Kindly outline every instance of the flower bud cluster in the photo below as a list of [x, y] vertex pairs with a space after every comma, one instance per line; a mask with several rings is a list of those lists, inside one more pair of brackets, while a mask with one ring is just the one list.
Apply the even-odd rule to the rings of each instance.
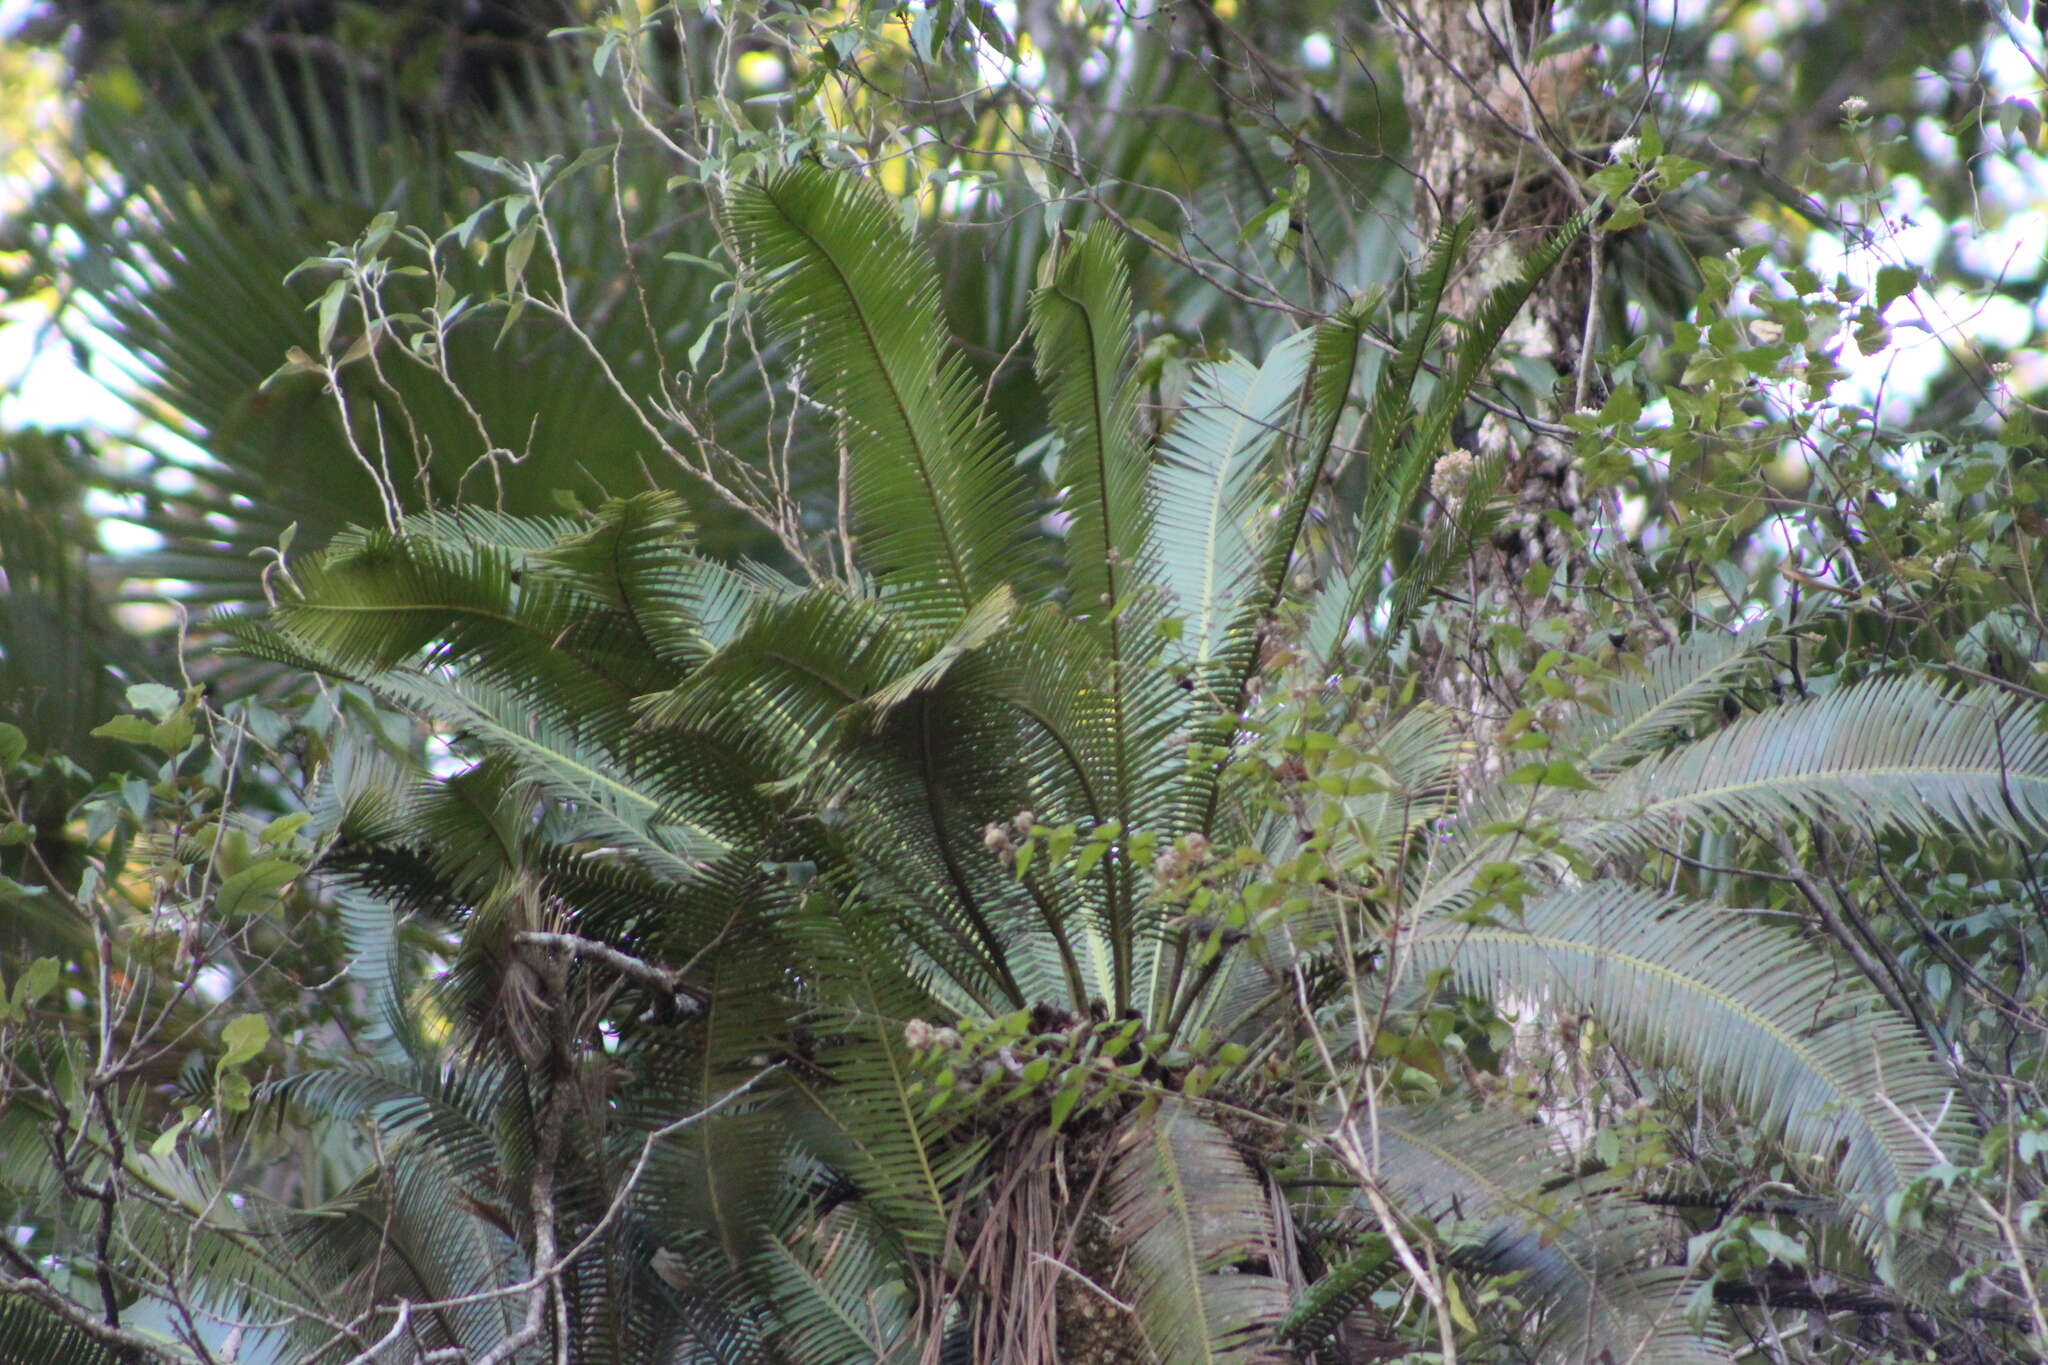
[[1018, 846], [1028, 840], [1035, 823], [1035, 815], [1030, 809], [1019, 810], [1009, 823], [990, 821], [984, 828], [984, 846], [1006, 867], [1015, 867]]

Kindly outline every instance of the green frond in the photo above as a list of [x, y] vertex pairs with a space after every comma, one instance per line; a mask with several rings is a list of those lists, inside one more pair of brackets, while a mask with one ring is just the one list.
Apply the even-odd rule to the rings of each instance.
[[997, 588], [977, 603], [931, 656], [870, 694], [858, 706], [871, 720], [876, 727], [897, 707], [936, 688], [961, 657], [991, 641], [1008, 625], [1017, 608], [1014, 594], [1007, 585]]
[[[1357, 374], [1371, 302], [1359, 299], [1341, 310], [1335, 318], [1314, 328], [1307, 380], [1302, 434], [1295, 451], [1290, 452], [1292, 484], [1261, 555], [1254, 594], [1242, 607], [1234, 635], [1239, 655], [1247, 653], [1246, 630], [1278, 609], [1286, 594], [1287, 580], [1326, 467]], [[1231, 671], [1250, 666], [1242, 657], [1232, 660]]]
[[1563, 745], [1580, 755], [1580, 767], [1590, 775], [1612, 771], [1649, 752], [1712, 712], [1736, 685], [1757, 672], [1764, 662], [1762, 652], [1779, 633], [1773, 626], [1760, 625], [1736, 632], [1702, 629], [1640, 657], [1625, 656], [1622, 665], [1626, 672], [1602, 690], [1594, 705], [1584, 708], [1575, 723], [1560, 736]]
[[1450, 815], [1455, 800], [1457, 773], [1470, 751], [1445, 709], [1423, 703], [1404, 714], [1380, 732], [1365, 756], [1368, 765], [1360, 775], [1370, 777], [1378, 790], [1342, 799], [1342, 817], [1332, 829], [1332, 855], [1343, 867], [1392, 867], [1401, 841], [1421, 826]]
[[1367, 412], [1363, 445], [1370, 478], [1385, 480], [1401, 455], [1402, 437], [1417, 417], [1415, 391], [1429, 353], [1449, 319], [1442, 305], [1452, 274], [1463, 261], [1476, 229], [1470, 213], [1441, 226], [1421, 265], [1410, 278], [1403, 310], [1413, 319], [1400, 340], [1399, 347], [1381, 368]]
[[[471, 504], [452, 508], [418, 513], [403, 518], [402, 529], [407, 538], [430, 541], [454, 552], [490, 547], [521, 566], [528, 556], [580, 535], [588, 524], [570, 516], [517, 516]], [[374, 531], [358, 526], [339, 531], [327, 544], [326, 549], [340, 556], [364, 551]]]
[[1667, 1212], [1637, 1203], [1609, 1180], [1574, 1178], [1554, 1139], [1542, 1125], [1505, 1109], [1470, 1110], [1449, 1102], [1383, 1109], [1375, 1132], [1357, 1134], [1357, 1144], [1377, 1161], [1375, 1177], [1402, 1212], [1431, 1220], [1455, 1262], [1493, 1274], [1517, 1273], [1515, 1295], [1537, 1311], [1534, 1325], [1540, 1360], [1564, 1363], [1604, 1359], [1699, 1365], [1732, 1359], [1718, 1333], [1691, 1327], [1684, 1312], [1691, 1284], [1687, 1274], [1663, 1265], [1680, 1231]]
[[[1382, 426], [1382, 410], [1391, 393], [1377, 393], [1368, 439], [1370, 488], [1360, 513], [1353, 584], [1343, 616], [1347, 621], [1368, 610], [1381, 588], [1380, 578], [1395, 536], [1441, 452], [1457, 414], [1485, 374], [1495, 352], [1527, 300], [1592, 222], [1591, 208], [1576, 214], [1523, 261], [1519, 275], [1492, 288], [1473, 317], [1465, 321], [1448, 371], [1397, 446], [1379, 444], [1399, 431], [1399, 426]], [[1455, 233], [1439, 241], [1439, 250], [1455, 256], [1462, 246]], [[1405, 356], [1383, 376], [1395, 379], [1407, 363]], [[1426, 282], [1437, 267], [1435, 254], [1425, 272]], [[1409, 401], [1405, 391], [1400, 397], [1404, 409]]]
[[[1049, 392], [1053, 429], [1063, 442], [1059, 478], [1068, 512], [1068, 613], [1102, 638], [1103, 671], [1092, 683], [1104, 695], [1096, 780], [1115, 819], [1127, 830], [1138, 828], [1138, 769], [1144, 758], [1148, 713], [1157, 716], [1161, 693], [1142, 660], [1152, 650], [1152, 627], [1163, 605], [1149, 591], [1156, 576], [1146, 482], [1148, 456], [1138, 431], [1129, 294], [1121, 255], [1127, 246], [1119, 232], [1099, 227], [1057, 248], [1041, 262], [1041, 285], [1031, 303], [1038, 367]], [[1105, 859], [1105, 914], [1113, 959], [1112, 998], [1119, 1008], [1131, 999], [1136, 871], [1122, 855]]]
[[[1371, 648], [1354, 666], [1359, 675], [1370, 676], [1376, 672], [1432, 597], [1447, 587], [1504, 520], [1509, 509], [1500, 495], [1506, 472], [1502, 460], [1487, 457], [1472, 464], [1456, 507], [1434, 522], [1423, 537], [1419, 553], [1386, 576], [1384, 606], [1372, 615]], [[1311, 602], [1304, 640], [1312, 658], [1332, 660], [1343, 646], [1356, 619], [1347, 613], [1364, 571], [1362, 566], [1352, 574], [1323, 583]]]
[[831, 768], [830, 861], [842, 867], [895, 923], [895, 951], [905, 967], [919, 974], [947, 1013], [1000, 1014], [1030, 1002], [1016, 968], [1032, 959], [1030, 939], [1047, 922], [1032, 912], [1030, 898], [986, 847], [983, 830], [992, 817], [1014, 814], [1018, 796], [994, 756], [999, 752], [979, 709], [944, 694], [918, 700], [890, 718], [886, 731], [836, 759]]
[[[1233, 734], [1258, 662], [1265, 629], [1286, 596], [1289, 576], [1357, 371], [1368, 307], [1357, 301], [1314, 330], [1307, 380], [1303, 435], [1291, 451], [1293, 484], [1259, 556], [1256, 579], [1247, 597], [1238, 604], [1205, 680], [1219, 704], [1195, 737], [1208, 744], [1228, 744]], [[1186, 785], [1187, 824], [1211, 834], [1218, 814], [1220, 768], [1204, 767]]]
[[99, 1341], [85, 1330], [19, 1295], [0, 1297], [0, 1361], [34, 1362], [38, 1365], [119, 1365], [125, 1354]]
[[1690, 1072], [1782, 1138], [1794, 1156], [1815, 1169], [1832, 1170], [1849, 1193], [1866, 1237], [1879, 1233], [1885, 1201], [1920, 1177], [1933, 1162], [1924, 1133], [1946, 1148], [1958, 1139], [1951, 1084], [1911, 1023], [1894, 1015], [1870, 987], [1841, 971], [1829, 955], [1805, 948], [1733, 910], [1675, 899], [1611, 882], [1552, 892], [1527, 906], [1518, 924], [1464, 924], [1440, 916], [1423, 921], [1405, 945], [1414, 973], [1444, 972], [1469, 990], [1543, 992], [1557, 1010], [1593, 1014], [1631, 1053]]
[[727, 570], [709, 565], [692, 555], [692, 534], [680, 499], [671, 494], [651, 493], [608, 502], [595, 513], [595, 525], [560, 537], [534, 557], [538, 565], [558, 575], [607, 611], [582, 611], [561, 645], [588, 657], [601, 646], [614, 676], [637, 677], [633, 661], [650, 656], [676, 668], [693, 667], [715, 648], [704, 622], [722, 623], [744, 612], [754, 596]]
[[555, 798], [575, 823], [574, 837], [605, 840], [628, 852], [650, 872], [678, 886], [704, 880], [735, 848], [735, 841], [755, 835], [769, 812], [743, 769], [702, 746], [615, 752], [534, 717], [522, 700], [484, 686], [395, 672], [376, 677], [375, 689], [397, 705], [469, 738], [513, 763], [519, 772]]
[[817, 1147], [853, 1179], [859, 1198], [906, 1248], [932, 1254], [945, 1244], [953, 1209], [987, 1148], [987, 1138], [956, 1132], [963, 1119], [958, 1112], [934, 1113], [908, 1089], [921, 1074], [904, 1033], [910, 1019], [943, 1017], [919, 983], [897, 965], [900, 954], [890, 951], [892, 922], [857, 902], [832, 899], [820, 891], [800, 927], [816, 965], [810, 992], [812, 1026], [820, 1035], [812, 1063], [789, 1069], [786, 1079], [820, 1121]]
[[1866, 682], [1744, 718], [1693, 744], [1630, 768], [1579, 807], [1593, 823], [1580, 840], [1594, 848], [1627, 848], [1693, 820], [1737, 819], [1769, 827], [1786, 820], [1845, 823], [1865, 829], [1932, 833], [1943, 829], [2037, 840], [2048, 827], [2048, 731], [2041, 711], [1990, 687], [1952, 697], [1924, 679], [1909, 675]]
[[1118, 615], [1109, 609], [1150, 577], [1145, 559], [1151, 542], [1145, 492], [1147, 456], [1138, 428], [1136, 383], [1132, 373], [1134, 338], [1122, 233], [1104, 224], [1054, 246], [1039, 262], [1040, 285], [1031, 300], [1032, 335], [1039, 373], [1048, 393], [1051, 424], [1062, 445], [1058, 478], [1069, 523], [1066, 534], [1070, 609], [1100, 623], [1114, 640], [1119, 628]]
[[1108, 1183], [1110, 1217], [1127, 1258], [1119, 1286], [1127, 1290], [1156, 1359], [1196, 1365], [1269, 1360], [1274, 1333], [1291, 1308], [1286, 1284], [1271, 1269], [1278, 1256], [1280, 1230], [1275, 1226], [1269, 1193], [1226, 1134], [1184, 1100], [1167, 1098], [1149, 1119], [1125, 1131]]
[[[913, 673], [937, 652], [937, 642], [906, 626], [878, 602], [830, 584], [758, 606], [715, 655], [671, 690], [638, 698], [634, 708], [642, 728], [697, 732], [711, 730], [748, 737], [746, 747], [765, 758], [764, 778], [793, 776], [825, 751], [835, 719]], [[1003, 599], [987, 600], [991, 612]]]
[[773, 1338], [779, 1359], [843, 1362], [847, 1365], [892, 1360], [910, 1324], [915, 1304], [908, 1277], [897, 1255], [853, 1212], [841, 1208], [809, 1238], [822, 1246], [808, 1255], [785, 1238], [774, 1239], [759, 1262], [760, 1273], [777, 1307]]
[[[452, 159], [457, 146], [533, 161], [583, 147], [622, 110], [612, 83], [566, 52], [528, 79], [494, 91], [488, 112], [406, 99], [400, 82], [369, 79], [357, 63], [240, 41], [194, 64], [168, 108], [83, 91], [79, 115], [49, 156], [32, 219], [49, 224], [45, 262], [67, 293], [59, 324], [83, 345], [96, 335], [140, 413], [192, 443], [134, 441], [129, 457], [150, 475], [177, 469], [191, 491], [152, 477], [135, 511], [167, 544], [122, 566], [137, 579], [177, 577], [188, 601], [260, 601], [258, 550], [296, 523], [302, 547], [384, 514], [377, 488], [351, 450], [335, 397], [312, 375], [265, 384], [293, 346], [314, 352], [318, 324], [304, 306], [321, 281], [287, 273], [334, 242], [353, 242], [379, 211], [438, 236], [479, 204], [473, 173]], [[409, 507], [488, 501], [517, 513], [547, 512], [563, 488], [591, 501], [659, 479], [689, 493], [595, 361], [535, 309], [499, 336], [503, 310], [476, 304], [503, 290], [503, 250], [480, 260], [449, 239], [439, 249], [454, 300], [447, 358], [463, 392], [395, 347], [340, 374], [358, 445], [390, 452], [395, 495]], [[723, 310], [694, 271], [663, 262], [663, 251], [716, 252], [718, 239], [706, 214], [675, 215], [664, 155], [629, 141], [614, 159], [551, 183], [545, 201], [564, 256], [584, 265], [555, 284], [626, 392], [647, 393]], [[727, 449], [762, 450], [769, 405], [757, 366], [735, 363], [705, 391]], [[791, 461], [801, 496], [817, 493], [831, 461], [823, 432], [798, 431]], [[707, 537], [718, 551], [763, 552], [767, 538], [708, 504]], [[433, 303], [430, 284], [392, 277], [383, 303], [395, 315]], [[627, 280], [646, 307], [607, 307], [597, 296]], [[337, 351], [363, 324], [354, 306], [345, 310]], [[419, 260], [396, 241], [383, 254], [394, 266]]]
[[852, 455], [852, 503], [861, 554], [907, 614], [945, 624], [963, 616], [992, 589], [1027, 576], [1031, 509], [1022, 481], [979, 406], [968, 372], [948, 345], [932, 265], [904, 229], [899, 212], [871, 182], [804, 163], [734, 190], [726, 214], [776, 333], [798, 350], [811, 390], [844, 413], [843, 435]]
[[1299, 1294], [1275, 1332], [1279, 1338], [1312, 1350], [1331, 1338], [1349, 1315], [1370, 1303], [1371, 1295], [1404, 1272], [1385, 1237], [1374, 1237], [1366, 1248], [1333, 1266]]
[[413, 658], [444, 638], [459, 651], [466, 639], [482, 643], [487, 635], [542, 637], [549, 623], [522, 619], [516, 608], [518, 593], [509, 556], [485, 546], [462, 547], [410, 539], [392, 532], [365, 531], [336, 550], [295, 567], [291, 587], [270, 614], [270, 625], [345, 670], [382, 670]]
[[1182, 652], [1198, 667], [1207, 663], [1223, 645], [1226, 629], [1257, 569], [1268, 527], [1259, 513], [1274, 474], [1269, 455], [1284, 438], [1319, 333], [1308, 329], [1287, 337], [1257, 366], [1236, 356], [1198, 367], [1180, 413], [1160, 444], [1163, 458], [1152, 470], [1150, 485], [1155, 512], [1159, 583], [1169, 592], [1169, 612], [1183, 616]]

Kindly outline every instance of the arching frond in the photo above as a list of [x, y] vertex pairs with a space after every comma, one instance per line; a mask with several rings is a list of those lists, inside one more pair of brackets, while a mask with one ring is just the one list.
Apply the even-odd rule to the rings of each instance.
[[56, 1315], [21, 1294], [0, 1297], [0, 1361], [36, 1362], [40, 1365], [117, 1365], [124, 1357], [123, 1351], [100, 1341], [85, 1329]]
[[1693, 1327], [1685, 1313], [1690, 1277], [1662, 1264], [1679, 1231], [1666, 1212], [1637, 1203], [1610, 1181], [1572, 1179], [1553, 1138], [1538, 1124], [1503, 1110], [1471, 1110], [1445, 1102], [1381, 1110], [1377, 1133], [1357, 1135], [1358, 1148], [1377, 1155], [1376, 1177], [1403, 1212], [1431, 1219], [1440, 1236], [1449, 1237], [1454, 1260], [1491, 1273], [1516, 1273], [1516, 1295], [1537, 1310], [1535, 1325], [1541, 1360], [1561, 1362], [1605, 1359], [1695, 1365], [1732, 1359], [1717, 1333]]
[[2037, 839], [2048, 826], [2048, 737], [2038, 713], [1990, 687], [1954, 697], [1917, 676], [1904, 676], [1861, 683], [1740, 720], [1690, 746], [1632, 767], [1584, 804], [1591, 823], [1583, 841], [1597, 848], [1628, 847], [1654, 831], [1667, 831], [1687, 821], [1732, 818], [1768, 826], [1787, 820], [1847, 823], [1861, 828], [1930, 832], [1945, 829]]
[[1808, 950], [1732, 910], [1685, 902], [1611, 882], [1553, 892], [1529, 904], [1517, 924], [1462, 924], [1440, 917], [1423, 922], [1406, 944], [1414, 971], [1444, 971], [1469, 989], [1541, 992], [1559, 1009], [1591, 1013], [1634, 1054], [1687, 1070], [1779, 1135], [1797, 1158], [1836, 1176], [1848, 1191], [1866, 1237], [1879, 1234], [1885, 1201], [1920, 1177], [1933, 1162], [1926, 1137], [1951, 1145], [1958, 1135], [1951, 1084], [1908, 1021], [1894, 1016], [1872, 988], [1842, 972], [1829, 955]]
[[1625, 660], [1623, 674], [1601, 691], [1596, 705], [1586, 708], [1561, 738], [1568, 750], [1581, 754], [1581, 766], [1589, 775], [1611, 772], [1648, 753], [1706, 715], [1740, 682], [1756, 673], [1763, 661], [1761, 654], [1777, 633], [1767, 623], [1734, 633], [1705, 629], [1643, 655], [1638, 669]]
[[778, 333], [798, 349], [813, 391], [845, 413], [844, 437], [851, 451], [852, 498], [861, 551], [909, 616], [942, 624], [957, 620], [988, 592], [1029, 574], [1023, 551], [1031, 513], [1021, 481], [979, 408], [967, 371], [948, 347], [929, 258], [910, 241], [899, 214], [871, 182], [804, 163], [734, 190], [726, 213]]
[[759, 1260], [760, 1273], [776, 1308], [775, 1343], [779, 1359], [845, 1362], [849, 1365], [893, 1359], [913, 1315], [915, 1299], [904, 1268], [883, 1237], [854, 1212], [841, 1209], [810, 1237], [820, 1245], [815, 1252], [777, 1238]]
[[1270, 1360], [1266, 1343], [1291, 1306], [1286, 1285], [1271, 1269], [1280, 1235], [1272, 1220], [1268, 1195], [1227, 1135], [1183, 1100], [1166, 1099], [1149, 1121], [1127, 1130], [1110, 1178], [1109, 1211], [1128, 1259], [1122, 1280], [1135, 1303], [1138, 1321], [1157, 1359], [1203, 1365]]
[[1159, 583], [1169, 592], [1169, 611], [1183, 617], [1182, 651], [1197, 668], [1207, 663], [1222, 645], [1226, 629], [1253, 577], [1268, 528], [1258, 514], [1274, 475], [1267, 456], [1287, 435], [1286, 427], [1300, 394], [1317, 333], [1306, 329], [1281, 342], [1259, 366], [1236, 356], [1199, 367], [1177, 418], [1161, 443], [1162, 460], [1152, 470], [1150, 484], [1156, 511]]
[[789, 1082], [808, 1102], [820, 1122], [820, 1144], [853, 1180], [861, 1200], [871, 1205], [906, 1247], [931, 1253], [945, 1245], [954, 1199], [986, 1150], [987, 1138], [954, 1133], [962, 1119], [958, 1113], [936, 1113], [910, 1093], [910, 1083], [919, 1074], [904, 1029], [910, 1019], [934, 1015], [933, 1001], [888, 953], [889, 921], [860, 904], [830, 900], [821, 893], [802, 927], [817, 956], [813, 1025], [821, 1035], [814, 1062], [789, 1071]]
[[1102, 225], [1057, 246], [1040, 261], [1040, 285], [1031, 298], [1032, 333], [1038, 369], [1049, 395], [1052, 425], [1062, 444], [1058, 480], [1063, 490], [1062, 508], [1070, 518], [1066, 534], [1069, 598], [1074, 610], [1116, 634], [1119, 618], [1110, 609], [1151, 576], [1145, 560], [1151, 548], [1145, 490], [1147, 458], [1138, 427], [1129, 288], [1122, 256], [1128, 247], [1121, 233]]
[[[1359, 516], [1351, 584], [1342, 618], [1349, 621], [1368, 609], [1377, 596], [1394, 537], [1444, 447], [1447, 433], [1472, 391], [1484, 377], [1494, 353], [1526, 301], [1575, 244], [1592, 220], [1591, 208], [1578, 213], [1521, 262], [1518, 275], [1492, 288], [1474, 316], [1464, 322], [1448, 373], [1404, 432], [1402, 419], [1411, 401], [1405, 388], [1398, 395], [1388, 390], [1387, 381], [1397, 381], [1410, 360], [1406, 352], [1385, 372], [1368, 428], [1369, 489]], [[1457, 258], [1469, 223], [1446, 228], [1423, 275], [1426, 287], [1444, 261]], [[1416, 330], [1426, 339], [1431, 318]]]

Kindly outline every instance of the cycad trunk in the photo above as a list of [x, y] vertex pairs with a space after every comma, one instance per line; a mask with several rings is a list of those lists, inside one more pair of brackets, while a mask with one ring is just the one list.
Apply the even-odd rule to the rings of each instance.
[[[1569, 163], [1575, 155], [1568, 129], [1587, 84], [1586, 50], [1537, 62], [1529, 55], [1550, 27], [1548, 0], [1388, 0], [1382, 10], [1390, 22], [1410, 125], [1418, 226], [1425, 236], [1471, 211], [1478, 233], [1446, 301], [1453, 317], [1470, 318], [1491, 287], [1517, 273], [1519, 262], [1585, 202]], [[1555, 598], [1524, 593], [1529, 569], [1546, 563], [1561, 581], [1576, 576], [1578, 554], [1554, 512], [1574, 526], [1588, 526], [1596, 513], [1582, 493], [1567, 443], [1491, 414], [1458, 443], [1504, 462], [1504, 492], [1516, 509], [1487, 546], [1477, 547], [1460, 589], [1470, 594], [1469, 630], [1503, 619], [1522, 625], [1563, 612]], [[1503, 355], [1548, 364], [1555, 382], [1534, 395], [1533, 417], [1548, 422], [1589, 396], [1582, 371], [1592, 279], [1591, 246], [1580, 246], [1549, 276], [1503, 341]], [[1521, 680], [1507, 659], [1497, 675], [1486, 663], [1485, 639], [1441, 642], [1438, 697], [1467, 718], [1484, 768], [1491, 735], [1512, 705]]]

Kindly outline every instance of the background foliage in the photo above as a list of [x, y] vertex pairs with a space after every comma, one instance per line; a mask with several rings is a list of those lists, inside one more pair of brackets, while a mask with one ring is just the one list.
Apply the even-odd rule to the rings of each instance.
[[2017, 4], [896, 6], [178, 5], [71, 0], [29, 8], [0, 64], [16, 120], [1, 264], [34, 369], [0, 411], [0, 1134], [0, 1358], [443, 1360], [2010, 1360], [2048, 1352], [2042, 1315], [2048, 634], [2042, 615], [2043, 10]]

